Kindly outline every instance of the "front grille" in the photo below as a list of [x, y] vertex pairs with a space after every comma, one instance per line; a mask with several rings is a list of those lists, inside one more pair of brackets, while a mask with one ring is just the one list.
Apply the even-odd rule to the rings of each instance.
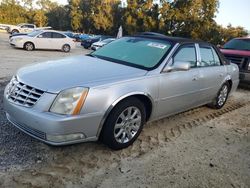
[[238, 65], [239, 69], [248, 70], [248, 66], [250, 62], [250, 58], [249, 57], [245, 57], [233, 55], [225, 55], [226, 59], [227, 59], [233, 63]]
[[231, 62], [237, 64], [237, 65], [241, 65], [243, 63], [244, 59], [244, 57], [236, 56], [229, 55], [225, 55], [226, 59], [230, 60]]
[[46, 134], [44, 132], [28, 127], [27, 125], [21, 124], [17, 122], [7, 114], [7, 119], [13, 124], [20, 129], [26, 132], [39, 138], [45, 140], [46, 138]]
[[9, 101], [19, 105], [27, 107], [31, 107], [36, 104], [36, 103], [42, 95], [44, 93], [43, 91], [27, 85], [21, 82], [14, 78], [9, 84], [7, 90], [7, 97]]

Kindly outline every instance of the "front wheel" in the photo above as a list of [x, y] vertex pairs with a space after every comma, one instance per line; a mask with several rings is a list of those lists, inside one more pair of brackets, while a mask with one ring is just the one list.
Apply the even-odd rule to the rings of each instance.
[[104, 125], [101, 135], [101, 141], [105, 144], [112, 149], [116, 150], [125, 148], [132, 144], [137, 138], [140, 134], [145, 123], [146, 119], [146, 114], [144, 105], [141, 101], [136, 98], [128, 98], [130, 99], [126, 99], [120, 103], [112, 110], [107, 119]]
[[31, 51], [35, 49], [33, 48], [35, 48], [33, 43], [29, 42], [28, 42], [24, 44], [24, 49], [28, 51]]
[[209, 106], [216, 109], [220, 109], [224, 106], [226, 102], [230, 91], [230, 87], [228, 82], [227, 82], [223, 84], [218, 93], [213, 103], [209, 104]]

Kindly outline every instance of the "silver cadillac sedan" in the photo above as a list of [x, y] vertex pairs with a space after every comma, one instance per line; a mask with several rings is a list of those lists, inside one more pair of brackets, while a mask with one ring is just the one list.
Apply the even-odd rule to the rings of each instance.
[[7, 118], [13, 125], [28, 134], [46, 143], [53, 145], [61, 145], [100, 140], [112, 149], [122, 149], [132, 144], [140, 134], [145, 123], [165, 117], [203, 105], [207, 104], [211, 107], [218, 109], [223, 107], [230, 93], [237, 88], [239, 80], [239, 71], [237, 66], [226, 61], [217, 48], [208, 43], [181, 38], [175, 38], [159, 35], [151, 35], [142, 34], [133, 36], [121, 38], [86, 56], [79, 56], [67, 58], [60, 60], [47, 62], [25, 67], [19, 70], [6, 87], [4, 94], [4, 106]]

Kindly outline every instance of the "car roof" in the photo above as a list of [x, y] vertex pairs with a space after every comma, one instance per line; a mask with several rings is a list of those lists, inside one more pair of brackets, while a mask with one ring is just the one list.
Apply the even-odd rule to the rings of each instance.
[[148, 32], [144, 32], [146, 33], [140, 33], [132, 36], [134, 37], [138, 37], [154, 39], [158, 40], [169, 41], [175, 43], [199, 43], [212, 45], [209, 43], [205, 42], [201, 40], [190, 39], [188, 38], [176, 37], [168, 36], [158, 33]]
[[250, 40], [250, 36], [245, 36], [247, 37], [238, 37], [233, 39], [235, 39], [248, 40]]
[[51, 30], [49, 30], [45, 29], [47, 30], [42, 30], [40, 31], [47, 32], [52, 32], [65, 33], [63, 31]]

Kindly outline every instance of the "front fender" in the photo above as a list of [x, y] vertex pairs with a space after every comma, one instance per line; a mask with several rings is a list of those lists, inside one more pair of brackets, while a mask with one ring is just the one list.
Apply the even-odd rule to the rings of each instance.
[[153, 117], [156, 101], [158, 97], [158, 77], [153, 77], [151, 78], [147, 78], [141, 79], [125, 82], [114, 84], [110, 84], [109, 86], [105, 86], [96, 88], [90, 88], [89, 93], [87, 97], [83, 108], [81, 112], [82, 114], [101, 113], [103, 116], [99, 126], [97, 136], [99, 136], [100, 132], [107, 117], [111, 111], [119, 102], [128, 97], [136, 95], [141, 95], [147, 97], [151, 101], [152, 107], [152, 115]]

